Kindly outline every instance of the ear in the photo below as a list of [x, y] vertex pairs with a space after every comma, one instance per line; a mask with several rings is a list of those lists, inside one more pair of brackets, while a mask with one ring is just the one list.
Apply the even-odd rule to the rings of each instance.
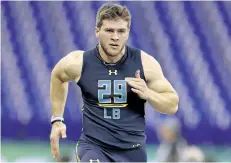
[[97, 27], [95, 27], [95, 34], [97, 38], [99, 37], [99, 33], [100, 29]]

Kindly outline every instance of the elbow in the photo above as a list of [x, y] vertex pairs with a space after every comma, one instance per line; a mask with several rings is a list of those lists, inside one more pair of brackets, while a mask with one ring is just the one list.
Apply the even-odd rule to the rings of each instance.
[[170, 109], [169, 110], [168, 114], [170, 115], [174, 115], [178, 110], [178, 105]]
[[177, 94], [174, 98], [172, 107], [169, 109], [169, 113], [167, 114], [171, 115], [174, 115], [178, 110], [179, 101], [179, 97]]

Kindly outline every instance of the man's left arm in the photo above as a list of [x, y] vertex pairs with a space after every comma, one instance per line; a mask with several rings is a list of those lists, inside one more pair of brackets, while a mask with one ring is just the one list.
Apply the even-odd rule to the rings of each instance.
[[141, 52], [142, 61], [146, 82], [142, 79], [140, 77], [139, 71], [136, 72], [135, 77], [136, 78], [126, 78], [127, 83], [132, 87], [132, 91], [138, 94], [140, 98], [147, 100], [153, 108], [154, 108], [159, 112], [172, 115], [173, 114], [178, 110], [179, 97], [174, 89], [167, 79], [165, 77], [163, 73], [160, 65], [153, 57], [149, 55], [144, 52]]

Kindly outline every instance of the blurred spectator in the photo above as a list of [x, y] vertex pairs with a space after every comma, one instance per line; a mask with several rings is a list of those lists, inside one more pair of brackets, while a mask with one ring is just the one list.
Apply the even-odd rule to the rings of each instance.
[[185, 139], [182, 137], [181, 132], [181, 127], [180, 123], [177, 119], [173, 118], [169, 119], [168, 119], [161, 125], [158, 134], [160, 135], [158, 135], [161, 141], [161, 144], [157, 150], [157, 153], [155, 161], [168, 162], [177, 162], [182, 160], [182, 153], [185, 149], [187, 147], [187, 143]]
[[183, 153], [183, 160], [181, 161], [188, 162], [203, 162], [205, 161], [205, 157], [204, 154], [200, 148], [196, 146], [191, 146], [187, 148], [186, 148], [184, 152]]

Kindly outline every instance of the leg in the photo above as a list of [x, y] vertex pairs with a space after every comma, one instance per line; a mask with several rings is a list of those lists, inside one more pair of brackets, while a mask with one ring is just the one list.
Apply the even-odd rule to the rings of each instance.
[[145, 144], [140, 147], [133, 149], [132, 149], [127, 152], [126, 152], [125, 156], [127, 157], [129, 162], [147, 162], [147, 155], [146, 150], [146, 146]]
[[113, 159], [117, 162], [147, 162], [147, 158], [146, 147], [145, 145], [142, 146], [137, 148], [124, 150], [117, 150], [115, 151], [114, 149], [113, 154], [114, 154]]
[[108, 158], [104, 155], [100, 149], [101, 148], [97, 146], [90, 143], [83, 141], [81, 141], [77, 143], [76, 148], [76, 156], [77, 162], [90, 162], [90, 163], [96, 162], [100, 163], [98, 162], [110, 162]]
[[98, 150], [97, 152], [93, 150], [88, 150], [90, 151], [86, 151], [86, 152], [82, 157], [80, 161], [81, 162], [91, 162], [89, 163], [98, 162], [96, 163], [105, 162], [109, 162], [109, 161], [101, 152], [100, 154]]

